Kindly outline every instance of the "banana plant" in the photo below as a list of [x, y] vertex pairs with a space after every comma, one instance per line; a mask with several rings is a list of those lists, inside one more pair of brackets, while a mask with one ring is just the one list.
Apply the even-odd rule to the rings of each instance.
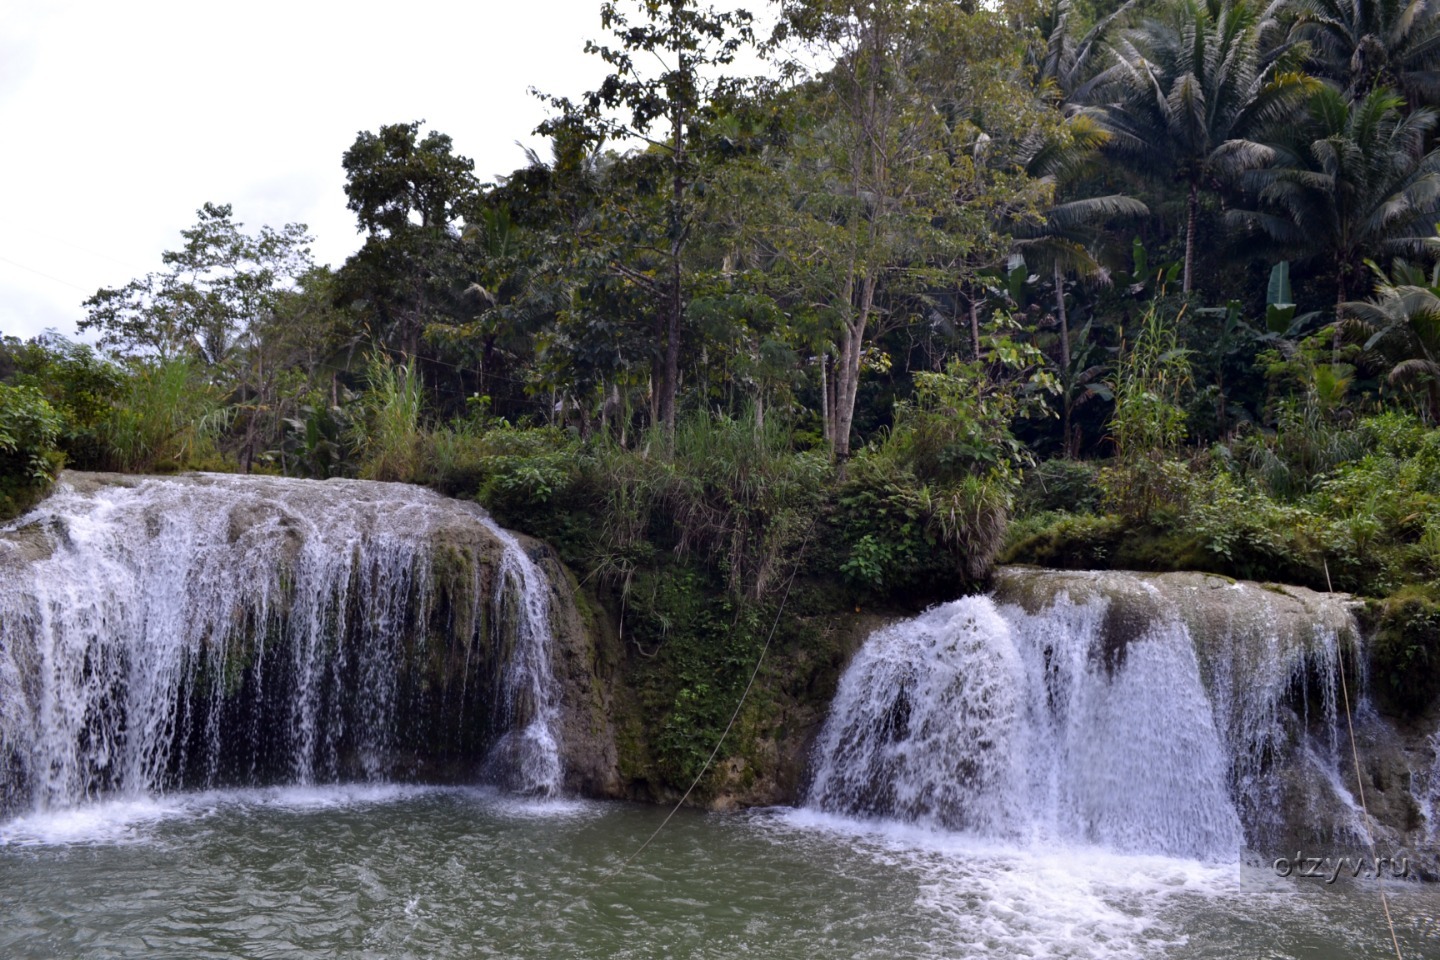
[[1272, 267], [1267, 287], [1267, 297], [1265, 315], [1265, 330], [1260, 335], [1264, 338], [1295, 341], [1305, 332], [1307, 327], [1321, 314], [1317, 311], [1311, 311], [1297, 316], [1297, 305], [1293, 296], [1290, 280], [1289, 261], [1280, 261]]

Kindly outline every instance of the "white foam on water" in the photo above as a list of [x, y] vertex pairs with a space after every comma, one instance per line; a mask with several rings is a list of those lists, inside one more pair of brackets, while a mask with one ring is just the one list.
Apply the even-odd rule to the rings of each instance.
[[457, 794], [484, 808], [488, 814], [512, 820], [559, 820], [590, 819], [603, 817], [609, 808], [605, 802], [553, 796], [519, 796], [490, 787], [465, 787], [456, 789]]
[[140, 843], [153, 839], [155, 828], [170, 821], [205, 819], [222, 810], [264, 810], [307, 814], [405, 802], [424, 795], [446, 792], [449, 788], [405, 784], [359, 783], [201, 791], [169, 795], [110, 799], [28, 814], [0, 823], [0, 846], [75, 845]]
[[[1197, 907], [1228, 911], [1241, 902], [1261, 910], [1264, 902], [1289, 903], [1291, 888], [1256, 868], [1155, 855], [1123, 854], [1095, 846], [1026, 846], [894, 820], [859, 820], [808, 809], [774, 810], [752, 817], [752, 823], [779, 843], [818, 836], [909, 875], [917, 885], [916, 907], [934, 922], [932, 957], [1073, 958], [1088, 960], [1135, 960], [1184, 951]], [[1186, 922], [1172, 924], [1166, 913], [1184, 913]]]
[[208, 791], [190, 795], [186, 799], [194, 805], [254, 807], [299, 812], [310, 812], [399, 803], [425, 795], [442, 792], [444, 788], [423, 785], [380, 783], [358, 783], [309, 786], [290, 786], [220, 791]]
[[114, 800], [25, 815], [0, 823], [0, 847], [15, 847], [135, 843], [147, 841], [155, 824], [192, 815], [192, 807], [184, 799], [144, 797], [136, 799]]

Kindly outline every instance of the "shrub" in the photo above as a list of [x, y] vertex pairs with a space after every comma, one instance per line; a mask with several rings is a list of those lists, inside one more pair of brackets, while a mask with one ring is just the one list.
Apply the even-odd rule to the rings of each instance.
[[64, 421], [36, 387], [0, 384], [0, 518], [9, 518], [29, 508], [49, 488], [64, 459], [56, 447]]
[[1052, 513], [1031, 518], [1015, 527], [1011, 532], [1010, 544], [1002, 556], [1004, 563], [1029, 563], [1066, 569], [1104, 569], [1114, 565], [1114, 557], [1126, 532], [1126, 524], [1120, 517], [1105, 515], [1076, 515]]
[[1208, 554], [1208, 568], [1238, 577], [1266, 580], [1278, 579], [1324, 587], [1322, 571], [1327, 540], [1324, 519], [1301, 506], [1278, 502], [1256, 487], [1242, 482], [1224, 469], [1213, 469], [1207, 474], [1196, 476], [1189, 490], [1188, 503], [1177, 524]]
[[1041, 463], [1026, 473], [1017, 501], [1017, 510], [1022, 514], [1061, 510], [1077, 513], [1094, 513], [1100, 510], [1104, 493], [1098, 482], [1098, 468], [1093, 462], [1062, 459], [1053, 459]]
[[836, 520], [845, 556], [839, 569], [849, 583], [873, 595], [903, 596], [916, 595], [926, 596], [954, 588], [955, 564], [943, 548], [930, 522], [928, 500], [914, 476], [884, 460], [863, 457], [853, 462], [848, 478], [836, 492]]
[[106, 423], [125, 382], [124, 373], [113, 364], [99, 357], [89, 345], [72, 343], [51, 333], [24, 343], [14, 338], [0, 338], [0, 378], [18, 386], [31, 386], [42, 392], [64, 424], [56, 441], [69, 466], [93, 470], [104, 465], [108, 457], [105, 438]]

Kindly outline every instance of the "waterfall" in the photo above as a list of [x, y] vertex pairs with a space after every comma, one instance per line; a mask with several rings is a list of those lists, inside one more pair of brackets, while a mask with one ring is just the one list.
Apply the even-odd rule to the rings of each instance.
[[422, 776], [480, 761], [492, 777], [532, 793], [553, 794], [559, 783], [547, 580], [514, 538], [475, 506], [400, 484], [205, 475], [166, 479], [68, 477], [36, 511], [0, 529], [0, 809], [63, 807], [94, 796], [240, 784]]
[[[1012, 570], [1001, 572], [996, 593], [948, 603], [873, 633], [847, 669], [814, 751], [807, 805], [824, 811], [903, 820], [1022, 843], [1099, 845], [1116, 851], [1158, 853], [1215, 861], [1235, 860], [1244, 849], [1289, 842], [1281, 802], [1294, 780], [1283, 772], [1289, 762], [1330, 771], [1324, 790], [1337, 792], [1339, 755], [1336, 666], [1346, 644], [1358, 642], [1349, 612], [1340, 601], [1299, 589], [1283, 591], [1196, 575], [1089, 574]], [[1334, 836], [1360, 837], [1362, 826], [1347, 812]]]
[[487, 766], [492, 776], [521, 793], [553, 795], [560, 781], [562, 771], [556, 735], [559, 710], [550, 657], [548, 583], [511, 534], [484, 518], [493, 535], [505, 545], [498, 579], [505, 588], [494, 591], [494, 622], [498, 631], [514, 638], [513, 649], [500, 678], [500, 701], [504, 707], [504, 733], [492, 752]]

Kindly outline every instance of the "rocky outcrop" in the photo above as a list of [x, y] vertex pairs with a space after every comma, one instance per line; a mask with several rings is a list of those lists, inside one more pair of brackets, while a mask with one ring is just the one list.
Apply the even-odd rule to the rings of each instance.
[[604, 615], [548, 546], [528, 538], [521, 538], [531, 558], [545, 570], [552, 590], [553, 667], [561, 707], [558, 737], [564, 769], [564, 785], [567, 792], [596, 797], [623, 797], [623, 786], [620, 780], [613, 718], [619, 642]]

